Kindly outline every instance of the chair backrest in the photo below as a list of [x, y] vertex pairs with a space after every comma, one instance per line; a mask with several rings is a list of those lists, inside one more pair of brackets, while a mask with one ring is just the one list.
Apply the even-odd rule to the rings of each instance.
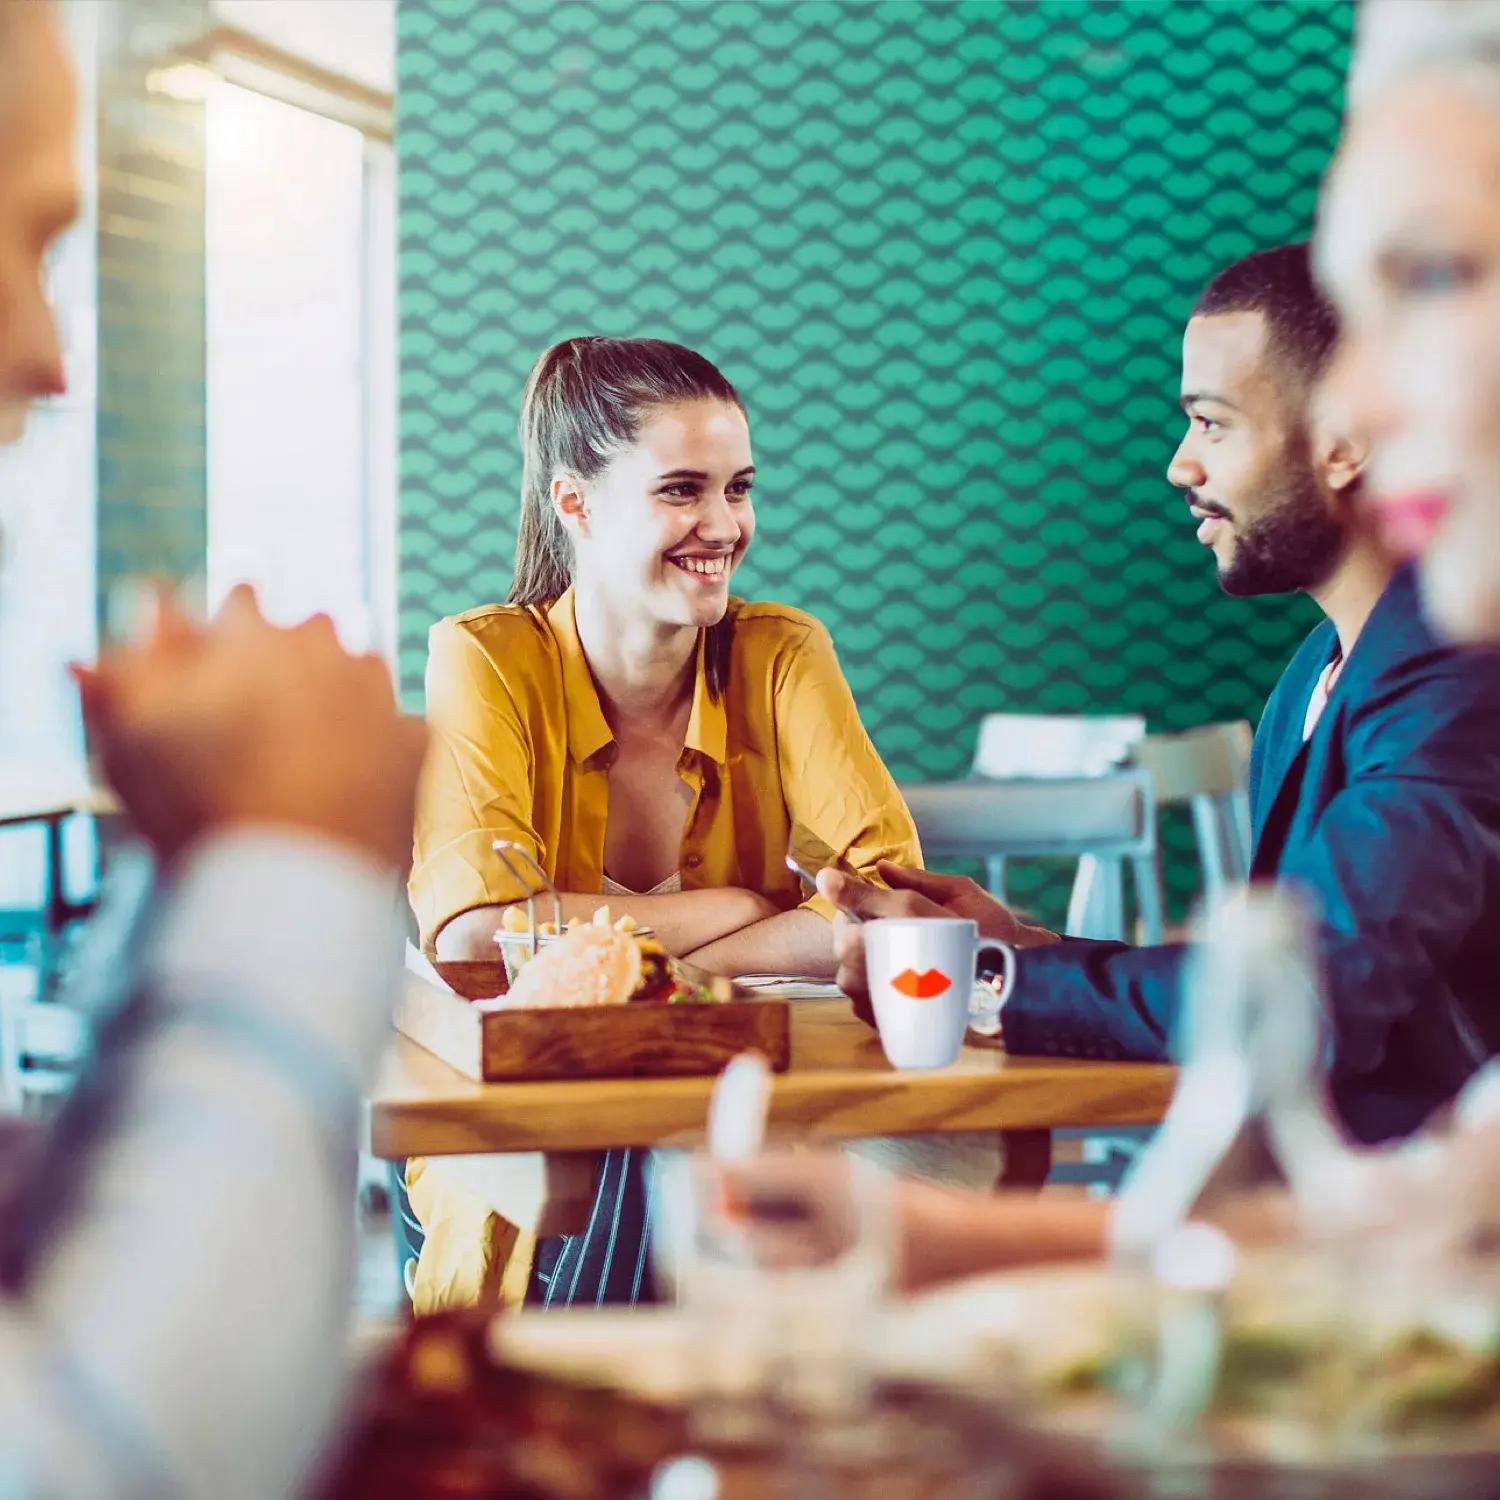
[[1206, 725], [1180, 733], [1152, 735], [1141, 740], [1134, 749], [1134, 760], [1151, 774], [1159, 806], [1189, 802], [1199, 795], [1226, 797], [1247, 791], [1252, 732], [1246, 721]]
[[1248, 781], [1253, 734], [1247, 721], [1202, 726], [1182, 733], [1150, 736], [1135, 748], [1135, 761], [1152, 779], [1158, 805], [1187, 804], [1191, 806], [1206, 896], [1212, 901], [1248, 877], [1252, 855]]
[[1021, 780], [976, 779], [944, 784], [906, 785], [901, 788], [918, 830], [923, 851], [928, 859], [979, 859], [985, 861], [987, 889], [1004, 901], [1006, 861], [1015, 857], [1062, 856], [1079, 860], [1065, 931], [1078, 936], [1125, 939], [1123, 868], [1128, 864], [1134, 874], [1141, 911], [1149, 941], [1161, 941], [1161, 900], [1157, 858], [1155, 806], [1149, 774], [1134, 766], [1106, 776]]
[[1073, 856], [1094, 853], [1125, 857], [1155, 849], [1155, 819], [1150, 778], [1141, 771], [1132, 770], [1113, 776], [1043, 781], [1033, 786], [979, 779], [950, 783], [903, 785], [900, 789], [915, 822], [924, 853], [930, 858]]
[[1034, 777], [1070, 777], [1100, 775], [1126, 762], [1145, 735], [1145, 720], [1138, 716], [1067, 716], [992, 714], [982, 719], [972, 770], [974, 776], [996, 779]]

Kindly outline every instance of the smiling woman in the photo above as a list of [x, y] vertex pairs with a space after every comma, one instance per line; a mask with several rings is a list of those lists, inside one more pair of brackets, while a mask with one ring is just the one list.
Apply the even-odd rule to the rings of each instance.
[[[683, 407], [714, 430], [697, 432], [700, 450], [745, 461], [731, 475], [724, 493], [739, 505], [740, 534], [733, 548], [689, 546], [668, 560], [688, 570], [714, 574], [725, 582], [747, 548], [754, 531], [747, 419], [738, 392], [710, 361], [683, 347], [654, 340], [586, 338], [556, 344], [541, 357], [528, 380], [521, 423], [524, 466], [516, 571], [509, 603], [525, 605], [548, 603], [560, 597], [573, 583], [579, 541], [587, 548], [637, 531], [642, 545], [650, 541], [651, 521], [625, 503], [612, 506], [602, 532], [590, 523], [578, 483], [600, 485], [609, 466], [615, 492], [628, 484], [637, 500], [649, 494], [676, 506], [692, 524], [691, 505], [711, 479], [707, 471], [687, 467], [652, 470], [652, 458], [671, 463], [672, 453], [647, 451], [671, 446], [670, 438], [642, 449], [634, 466], [617, 462], [634, 447], [646, 414], [677, 421], [681, 449]], [[731, 628], [724, 619], [723, 600], [708, 600], [720, 605], [716, 618], [697, 621], [708, 626], [706, 669], [711, 693], [722, 696]], [[564, 474], [575, 483], [564, 495], [556, 486]]]
[[[755, 534], [750, 426], [736, 388], [701, 354], [661, 340], [580, 338], [550, 348], [533, 368], [522, 405], [523, 496], [517, 567], [509, 604], [485, 606], [436, 625], [431, 636], [426, 699], [435, 742], [419, 806], [411, 895], [426, 949], [441, 959], [491, 957], [507, 908], [527, 895], [492, 850], [497, 838], [525, 847], [562, 892], [563, 918], [590, 917], [605, 893], [614, 912], [651, 927], [668, 951], [718, 973], [834, 974], [828, 905], [787, 871], [788, 853], [812, 871], [834, 863], [873, 879], [879, 860], [920, 863], [915, 828], [896, 787], [865, 733], [825, 628], [796, 609], [732, 598], [729, 585]], [[595, 1257], [587, 1240], [544, 1246], [533, 1285], [506, 1285], [535, 1299], [633, 1300], [650, 1281], [645, 1274], [645, 1197], [638, 1152], [605, 1164], [611, 1201], [594, 1214], [609, 1250]], [[419, 1307], [471, 1300], [494, 1286], [509, 1239], [475, 1197], [418, 1166], [409, 1171], [414, 1206], [429, 1230], [416, 1284]]]

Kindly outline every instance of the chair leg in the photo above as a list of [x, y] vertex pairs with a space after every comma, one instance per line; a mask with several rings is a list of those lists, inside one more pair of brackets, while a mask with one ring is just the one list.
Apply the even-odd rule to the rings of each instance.
[[1226, 799], [1224, 815], [1233, 861], [1231, 867], [1233, 880], [1242, 881], [1249, 879], [1253, 843], [1248, 793], [1240, 791]]
[[1202, 874], [1204, 902], [1210, 909], [1215, 905], [1226, 886], [1225, 853], [1225, 831], [1219, 807], [1212, 796], [1203, 795], [1192, 798], [1191, 809]]
[[1122, 940], [1126, 939], [1124, 911], [1123, 870], [1121, 859], [1111, 856], [1084, 855], [1080, 860], [1070, 902], [1066, 927], [1069, 935], [1103, 940]]
[[1132, 863], [1142, 941], [1148, 946], [1163, 943], [1165, 934], [1164, 899], [1159, 862], [1154, 854], [1133, 857]]
[[1039, 1190], [1046, 1182], [1051, 1169], [1052, 1153], [1052, 1138], [1050, 1130], [1001, 1130], [1000, 1135], [1002, 1150], [1002, 1167], [997, 1187], [1003, 1189], [1026, 1189]]
[[1084, 937], [1092, 936], [1093, 909], [1096, 898], [1095, 889], [1100, 877], [1098, 862], [1092, 855], [1084, 855], [1079, 860], [1071, 892], [1064, 927], [1065, 935]]

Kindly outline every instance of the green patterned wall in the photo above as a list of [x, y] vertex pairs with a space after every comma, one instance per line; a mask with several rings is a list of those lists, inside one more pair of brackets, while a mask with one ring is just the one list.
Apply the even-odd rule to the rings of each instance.
[[515, 426], [524, 373], [548, 342], [584, 332], [675, 337], [716, 359], [747, 397], [757, 461], [759, 537], [737, 591], [807, 607], [829, 624], [875, 742], [901, 778], [962, 775], [987, 711], [1142, 711], [1155, 729], [1257, 713], [1312, 615], [1304, 602], [1224, 600], [1164, 470], [1181, 429], [1175, 406], [1181, 326], [1195, 293], [1214, 270], [1250, 250], [1304, 235], [1339, 121], [1351, 12], [1341, 0], [1009, 0], [948, 3], [697, 0], [403, 0], [399, 13], [402, 198], [402, 682], [419, 699], [427, 628], [435, 617], [506, 593], [520, 482]]
[[204, 104], [173, 100], [147, 89], [146, 71], [167, 49], [199, 38], [209, 26], [208, 0], [127, 0], [111, 8], [102, 35], [98, 125], [98, 485], [96, 605], [100, 631], [108, 631], [111, 598], [122, 580], [155, 575], [178, 581], [204, 575], [207, 547]]

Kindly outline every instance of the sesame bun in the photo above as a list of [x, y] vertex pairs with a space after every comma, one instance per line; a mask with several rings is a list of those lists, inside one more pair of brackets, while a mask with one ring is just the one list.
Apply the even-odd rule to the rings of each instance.
[[546, 946], [520, 970], [507, 995], [507, 1005], [519, 1007], [586, 1007], [628, 1003], [642, 976], [642, 957], [636, 941], [627, 934], [592, 926], [581, 926], [567, 932], [556, 942]]

